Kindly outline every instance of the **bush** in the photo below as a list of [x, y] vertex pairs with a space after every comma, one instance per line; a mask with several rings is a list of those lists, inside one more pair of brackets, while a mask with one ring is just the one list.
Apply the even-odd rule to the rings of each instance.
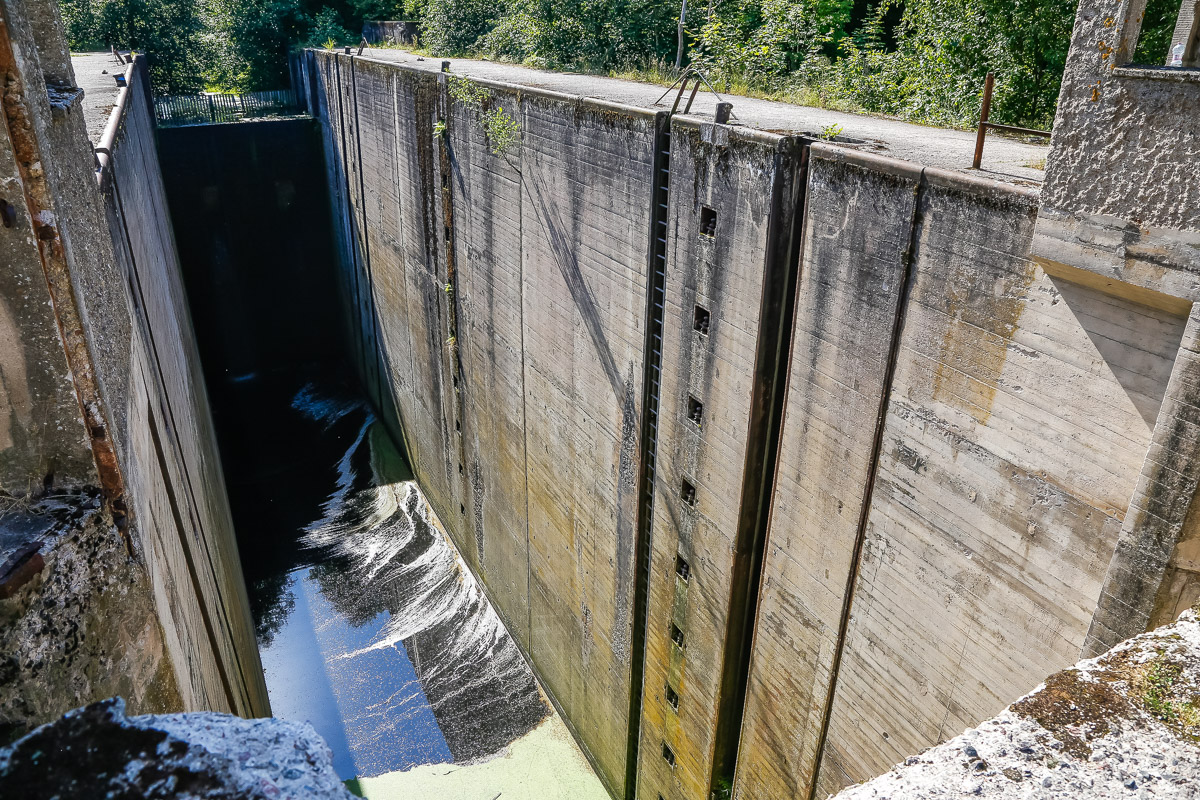
[[467, 54], [472, 51], [477, 41], [495, 27], [503, 7], [495, 0], [429, 0], [420, 28], [421, 41], [432, 51], [440, 55], [459, 56]]

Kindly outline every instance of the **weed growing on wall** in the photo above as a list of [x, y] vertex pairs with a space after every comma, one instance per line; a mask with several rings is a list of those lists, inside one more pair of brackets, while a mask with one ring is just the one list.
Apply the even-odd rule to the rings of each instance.
[[464, 77], [452, 75], [448, 77], [448, 89], [452, 98], [474, 112], [479, 118], [480, 124], [483, 128], [492, 152], [498, 156], [504, 155], [519, 140], [521, 129], [520, 124], [495, 103], [491, 91], [476, 85]]

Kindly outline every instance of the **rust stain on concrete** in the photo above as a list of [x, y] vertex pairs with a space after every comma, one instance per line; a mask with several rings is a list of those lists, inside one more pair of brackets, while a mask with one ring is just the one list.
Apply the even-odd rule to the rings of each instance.
[[958, 408], [967, 413], [981, 425], [987, 425], [990, 419], [998, 382], [1004, 366], [1010, 344], [1025, 306], [1025, 291], [1036, 277], [1037, 265], [1027, 261], [1024, 272], [996, 284], [990, 293], [962, 270], [946, 284], [947, 306], [951, 319], [941, 339], [933, 383], [933, 400]]

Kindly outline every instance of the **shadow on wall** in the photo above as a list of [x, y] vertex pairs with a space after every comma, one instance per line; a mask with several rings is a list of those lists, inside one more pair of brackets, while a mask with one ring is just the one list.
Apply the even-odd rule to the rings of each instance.
[[1154, 427], [1184, 331], [1187, 313], [1180, 315], [1105, 293], [1064, 279], [1049, 276], [1053, 285], [1095, 347], [1097, 352], [1146, 424], [1147, 437]]

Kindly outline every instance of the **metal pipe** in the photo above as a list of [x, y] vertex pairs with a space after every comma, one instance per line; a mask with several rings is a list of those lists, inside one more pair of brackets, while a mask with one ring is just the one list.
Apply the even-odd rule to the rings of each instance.
[[671, 110], [671, 114], [674, 115], [677, 111], [684, 92], [686, 90], [690, 74], [690, 72], [685, 75], [682, 83], [680, 86]]
[[1033, 129], [987, 122], [986, 125], [987, 129], [1005, 131], [1017, 134], [1050, 138], [1051, 132]]
[[980, 119], [978, 128], [976, 146], [972, 166], [975, 170], [980, 168], [988, 121], [994, 83], [994, 73], [989, 72], [986, 77]]
[[685, 114], [689, 114], [695, 98], [700, 88], [701, 84], [700, 78], [697, 76], [683, 113]]

